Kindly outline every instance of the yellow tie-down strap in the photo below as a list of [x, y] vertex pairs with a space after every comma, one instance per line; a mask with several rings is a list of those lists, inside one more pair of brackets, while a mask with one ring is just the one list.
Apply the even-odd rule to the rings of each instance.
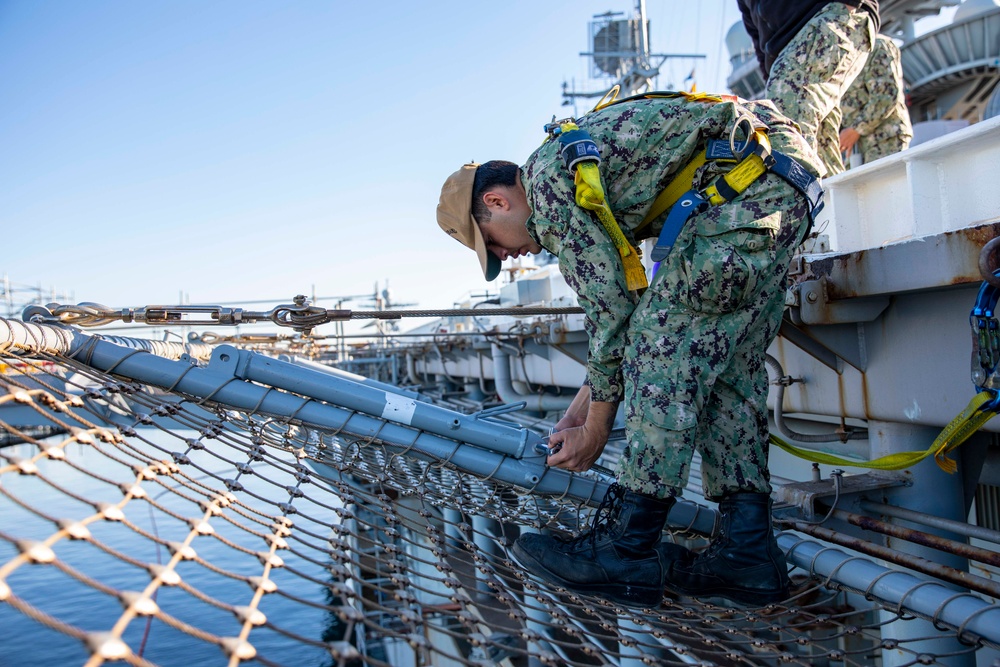
[[957, 463], [946, 455], [962, 444], [997, 413], [991, 409], [984, 409], [985, 405], [995, 400], [995, 394], [986, 390], [976, 395], [965, 409], [948, 424], [926, 451], [906, 452], [895, 453], [870, 461], [858, 461], [794, 447], [775, 435], [770, 435], [770, 442], [789, 453], [806, 460], [819, 463], [884, 470], [902, 470], [913, 466], [932, 454], [938, 466], [947, 473], [951, 474], [957, 472]]

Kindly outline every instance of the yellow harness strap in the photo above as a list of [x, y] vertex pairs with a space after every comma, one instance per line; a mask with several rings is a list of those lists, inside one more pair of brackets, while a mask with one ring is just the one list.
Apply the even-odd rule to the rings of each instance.
[[[757, 142], [757, 150], [744, 158], [729, 172], [719, 178], [705, 190], [706, 197], [712, 205], [718, 205], [734, 198], [748, 187], [768, 169], [764, 159], [770, 152], [770, 144], [765, 131], [756, 128], [753, 134]], [[678, 200], [690, 187], [695, 173], [707, 160], [706, 151], [702, 151], [683, 168], [659, 194], [636, 230], [640, 230], [674, 205]]]
[[671, 181], [658, 196], [637, 229], [641, 229], [674, 205], [681, 196], [689, 189], [694, 177], [695, 172], [707, 161], [705, 150], [691, 160]]
[[641, 93], [618, 100], [617, 96], [620, 91], [620, 85], [614, 85], [595, 106], [592, 111], [597, 111], [613, 104], [639, 99], [669, 99], [683, 97], [689, 101], [697, 102], [716, 103], [726, 101], [738, 102], [738, 96], [681, 91], [665, 91]]
[[760, 129], [754, 129], [749, 144], [754, 146], [752, 152], [742, 157], [735, 167], [715, 181], [704, 191], [712, 205], [718, 205], [731, 200], [747, 189], [754, 182], [768, 170], [771, 151], [770, 143], [765, 130]]
[[[648, 287], [647, 277], [637, 251], [629, 242], [623, 233], [606, 201], [597, 163], [592, 161], [584, 161], [575, 165], [574, 182], [576, 187], [575, 196], [576, 203], [583, 208], [594, 212], [611, 239], [621, 258], [628, 291], [634, 291]], [[568, 122], [561, 125], [561, 129], [564, 133], [578, 128], [575, 123]]]

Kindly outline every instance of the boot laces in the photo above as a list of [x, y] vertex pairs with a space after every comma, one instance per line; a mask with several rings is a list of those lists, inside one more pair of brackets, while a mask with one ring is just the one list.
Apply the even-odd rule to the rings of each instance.
[[580, 545], [587, 541], [593, 546], [598, 538], [610, 532], [615, 523], [621, 508], [626, 492], [625, 488], [614, 482], [609, 488], [593, 517], [590, 529], [570, 540], [568, 544]]

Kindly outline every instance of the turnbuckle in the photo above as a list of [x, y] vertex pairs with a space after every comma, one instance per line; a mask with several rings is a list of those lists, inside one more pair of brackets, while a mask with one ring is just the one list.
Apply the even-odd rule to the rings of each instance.
[[121, 309], [121, 321], [126, 323], [137, 322], [151, 325], [168, 324], [201, 325], [226, 325], [233, 326], [248, 322], [256, 321], [259, 317], [240, 308], [226, 308], [219, 306], [199, 306], [195, 305], [163, 306], [156, 305], [133, 309]]

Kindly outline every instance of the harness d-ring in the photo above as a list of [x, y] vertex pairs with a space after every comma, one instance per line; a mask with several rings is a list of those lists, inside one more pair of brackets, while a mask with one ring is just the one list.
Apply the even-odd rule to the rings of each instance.
[[734, 123], [729, 135], [729, 145], [732, 153], [737, 162], [741, 161], [744, 156], [742, 152], [737, 150], [736, 141], [736, 135], [740, 127], [746, 125], [746, 139], [743, 145], [744, 149], [750, 146], [750, 142], [754, 135], [754, 125], [753, 118], [749, 113], [742, 109], [740, 109]]
[[608, 91], [594, 107], [593, 111], [598, 111], [609, 105], [613, 104], [616, 100], [621, 88], [621, 86], [617, 84]]

